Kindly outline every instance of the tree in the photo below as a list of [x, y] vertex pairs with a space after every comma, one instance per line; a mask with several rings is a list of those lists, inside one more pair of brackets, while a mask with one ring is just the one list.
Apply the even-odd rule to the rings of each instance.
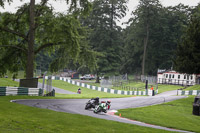
[[[128, 29], [128, 33], [127, 33], [128, 35], [130, 30], [132, 31], [130, 32], [135, 32], [132, 40], [133, 40], [137, 41], [132, 45], [142, 45], [143, 42], [143, 46], [138, 46], [136, 47], [138, 52], [135, 52], [141, 55], [141, 51], [143, 47], [143, 53], [142, 57], [136, 57], [141, 59], [138, 60], [142, 60], [141, 64], [142, 68], [141, 72], [143, 76], [145, 74], [145, 70], [147, 54], [148, 50], [147, 49], [149, 44], [149, 40], [150, 36], [154, 33], [150, 33], [150, 32], [152, 28], [155, 24], [156, 18], [159, 12], [159, 11], [162, 7], [159, 1], [160, 0], [140, 0], [137, 9], [131, 14], [135, 15], [130, 20], [130, 22], [132, 22], [131, 26], [132, 28]], [[128, 59], [129, 62], [130, 62], [129, 60], [131, 59]], [[133, 53], [135, 51], [134, 49]], [[127, 65], [124, 66], [127, 67]], [[132, 37], [127, 37], [130, 38]], [[131, 50], [133, 50], [132, 48]], [[128, 62], [127, 63], [124, 64], [127, 64]], [[132, 29], [133, 28], [133, 31]]]
[[122, 49], [122, 44], [121, 31], [122, 31], [121, 27], [117, 26], [116, 23], [120, 19], [125, 16], [127, 8], [126, 4], [128, 0], [94, 0], [93, 3], [93, 9], [89, 17], [83, 20], [84, 25], [88, 26], [91, 30], [91, 32], [89, 36], [89, 42], [93, 49], [96, 51], [100, 52], [103, 56], [99, 56], [97, 60], [96, 74], [99, 75], [99, 73], [110, 74], [118, 74], [120, 68], [121, 58], [119, 54], [121, 49]]
[[200, 72], [200, 37], [199, 39], [200, 33], [200, 4], [199, 4], [194, 11], [194, 12], [190, 20], [190, 22], [184, 35], [183, 35], [181, 43], [178, 45], [176, 53], [176, 59], [174, 60], [175, 66], [175, 70], [179, 72], [191, 74], [199, 74]]
[[[58, 14], [54, 14], [51, 7], [47, 6], [48, 0], [41, 0], [40, 4], [35, 5], [35, 0], [30, 0], [30, 4], [25, 4], [21, 7], [18, 10], [15, 14], [8, 13], [4, 13], [0, 14], [0, 32], [1, 36], [0, 41], [0, 47], [4, 47], [5, 52], [0, 54], [2, 54], [0, 59], [1, 61], [0, 66], [6, 70], [16, 71], [22, 66], [26, 71], [26, 78], [32, 78], [33, 76], [35, 55], [39, 53], [42, 49], [49, 49], [50, 52], [54, 52], [55, 50], [60, 51], [61, 58], [56, 60], [57, 66], [51, 67], [55, 70], [66, 65], [64, 61], [72, 59], [75, 61], [80, 61], [83, 62], [85, 56], [82, 56], [77, 60], [80, 55], [86, 52], [92, 57], [90, 61], [94, 62], [92, 65], [96, 64], [94, 58], [95, 57], [94, 52], [88, 49], [82, 48], [88, 44], [79, 43], [84, 39], [85, 33], [85, 29], [81, 25], [77, 19], [80, 14], [84, 15], [88, 14], [88, 13], [91, 8], [91, 4], [86, 0], [66, 0], [67, 3], [71, 2], [70, 5], [70, 11], [68, 15]], [[3, 1], [1, 0], [0, 4], [3, 5]], [[12, 2], [11, 0], [7, 0], [7, 2]]]
[[[124, 35], [123, 35], [125, 39], [124, 52], [123, 60], [122, 71], [132, 73], [143, 74], [141, 73], [152, 75], [156, 75], [158, 68], [166, 69], [170, 69], [172, 66], [172, 60], [175, 55], [174, 51], [177, 45], [180, 40], [184, 30], [188, 23], [188, 19], [190, 15], [190, 8], [181, 4], [174, 7], [164, 7], [156, 0], [154, 0], [149, 2], [148, 10], [146, 9], [147, 5], [142, 4], [138, 6], [136, 10], [133, 12], [133, 16], [130, 20], [130, 25], [124, 31]], [[149, 17], [145, 17], [148, 11]], [[148, 46], [147, 42], [145, 41], [148, 37]], [[142, 70], [146, 70], [143, 73]]]
[[184, 33], [184, 31], [188, 24], [188, 19], [190, 16], [190, 7], [179, 4], [179, 5], [172, 7], [164, 7], [160, 9], [158, 14], [156, 15], [157, 17], [156, 21], [155, 21], [153, 26], [152, 24], [151, 32], [152, 34], [150, 38], [148, 50], [147, 63], [148, 67], [146, 67], [146, 72], [149, 74], [153, 74], [154, 76], [157, 72], [157, 68], [164, 69], [171, 69], [172, 66], [173, 68], [173, 60], [175, 56], [175, 51], [179, 42], [180, 42], [182, 34]]

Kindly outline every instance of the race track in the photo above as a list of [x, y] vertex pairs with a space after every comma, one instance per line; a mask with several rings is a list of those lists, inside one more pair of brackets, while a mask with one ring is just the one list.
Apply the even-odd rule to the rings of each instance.
[[[166, 130], [171, 131], [184, 132], [188, 132], [169, 128], [152, 125], [136, 121], [134, 121], [117, 116], [113, 115], [113, 110], [116, 110], [128, 108], [133, 108], [147, 106], [158, 104], [171, 101], [178, 99], [185, 98], [185, 96], [171, 96], [176, 94], [176, 91], [171, 91], [155, 96], [141, 96], [125, 98], [111, 98], [111, 111], [108, 111], [108, 113], [103, 113], [97, 114], [93, 113], [93, 109], [89, 110], [84, 110], [86, 103], [89, 99], [47, 99], [37, 100], [39, 99], [31, 100], [20, 100], [14, 101], [17, 103], [26, 105], [34, 107], [43, 108], [61, 112], [65, 112], [69, 113], [85, 115], [98, 118], [103, 119], [111, 120], [121, 122], [133, 124], [143, 126]], [[100, 101], [104, 100], [108, 100], [106, 99], [100, 99]]]

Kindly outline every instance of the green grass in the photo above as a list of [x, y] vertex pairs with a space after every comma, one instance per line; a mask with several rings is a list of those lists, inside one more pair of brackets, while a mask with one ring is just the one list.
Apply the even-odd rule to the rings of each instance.
[[[121, 87], [115, 86], [110, 89], [121, 90], [130, 90], [128, 89], [129, 87], [134, 88], [138, 88], [140, 90], [144, 90], [145, 86], [145, 83], [141, 82], [138, 82], [132, 81], [128, 83], [127, 82], [123, 82], [123, 84], [122, 82], [123, 88], [120, 86]], [[100, 83], [86, 83], [88, 84], [100, 87]], [[128, 87], [126, 89], [123, 87]]]
[[[60, 89], [68, 90], [73, 92], [77, 92], [78, 88], [81, 88], [82, 94], [70, 94], [72, 95], [60, 94], [56, 93], [56, 97], [65, 98], [88, 98], [97, 97], [97, 96], [101, 98], [109, 98], [126, 97], [132, 97], [129, 95], [130, 96], [124, 95], [114, 94], [102, 92], [97, 91], [89, 89], [82, 87], [77, 86], [72, 84], [70, 84], [66, 82], [58, 80], [52, 80], [52, 85], [55, 87], [62, 88]], [[19, 82], [13, 81], [11, 80], [13, 79], [7, 78], [0, 78], [0, 86], [4, 86], [17, 87], [19, 86]], [[42, 79], [39, 79], [40, 82], [42, 82]]]
[[[52, 80], [52, 86], [66, 90], [74, 92], [77, 92], [78, 88], [81, 88], [81, 94], [73, 94], [69, 95], [59, 94], [56, 93], [56, 97], [71, 98], [90, 98], [94, 97], [107, 98], [111, 98], [126, 97], [133, 97], [129, 95], [124, 95], [114, 94], [102, 92], [94, 90], [89, 89], [84, 87], [81, 87], [71, 84], [70, 83], [59, 80]], [[42, 82], [41, 78], [39, 81]]]
[[200, 120], [200, 116], [198, 116], [192, 115], [192, 111], [193, 107], [192, 104], [194, 100], [194, 96], [190, 96], [190, 97], [183, 99], [178, 100], [171, 102], [158, 105], [151, 106], [138, 108], [130, 109], [125, 109], [119, 110], [119, 112], [117, 114], [121, 113], [122, 117], [130, 118], [131, 119], [141, 121], [147, 123], [168, 127], [172, 128], [185, 130], [189, 131], [200, 132], [200, 125], [199, 127]]
[[158, 84], [158, 93], [160, 93], [168, 91], [176, 90], [184, 87], [177, 85], [170, 85]]
[[38, 132], [43, 133], [52, 133], [56, 132], [61, 133], [94, 133], [92, 132], [99, 133], [123, 133], [121, 132], [131, 133], [135, 132], [140, 133], [161, 133], [159, 132], [167, 133], [167, 131], [155, 129], [128, 124], [105, 120], [91, 117], [82, 115], [65, 113], [61, 112], [57, 112], [46, 109], [42, 109], [33, 107], [31, 107], [10, 102], [10, 100], [15, 99], [33, 99], [38, 98], [42, 99], [44, 97], [39, 97], [17, 96], [1, 96], [0, 99], [0, 107], [1, 105], [0, 114], [0, 132], [5, 133], [24, 133], [22, 132], [31, 133], [35, 132], [34, 133]]
[[[107, 98], [118, 97], [131, 97], [128, 95], [123, 95], [113, 94], [102, 92], [97, 91], [89, 89], [82, 87], [77, 86], [60, 80], [52, 80], [52, 84], [55, 88], [56, 87], [67, 90], [74, 92], [77, 92], [77, 89], [81, 87], [82, 93], [81, 95], [68, 95], [56, 94], [56, 96], [61, 96], [62, 98], [62, 96], [70, 98], [86, 98], [97, 97], [97, 96], [102, 98], [109, 97]], [[176, 90], [182, 88], [182, 86], [172, 85], [160, 85], [159, 83], [158, 88], [158, 92], [161, 93], [167, 91]], [[133, 85], [135, 84], [135, 86], [140, 86], [145, 83], [138, 82], [140, 83], [130, 83]], [[100, 86], [99, 84], [95, 83], [85, 83], [88, 84], [96, 86]], [[42, 79], [38, 80], [42, 83]], [[156, 88], [155, 86], [154, 88]]]
[[[176, 90], [184, 87], [177, 85], [170, 85], [158, 84], [158, 93], [162, 93], [167, 91]], [[127, 86], [133, 87], [136, 88], [140, 88], [137, 90], [141, 91], [145, 91], [145, 83], [141, 82], [132, 82], [126, 85]], [[151, 85], [148, 85], [148, 89], [152, 88], [151, 87]], [[117, 89], [122, 89], [120, 87], [116, 88], [118, 87], [114, 87]], [[155, 91], [156, 87], [154, 84], [154, 87], [153, 85]]]
[[[122, 84], [126, 87], [128, 88], [117, 87], [112, 87], [112, 89], [121, 90], [130, 90], [129, 88], [134, 88], [134, 92], [135, 90], [144, 91], [145, 91], [145, 83], [141, 82], [129, 82], [131, 83]], [[183, 88], [183, 86], [175, 85], [170, 85], [158, 84], [158, 93], [160, 93], [168, 91], [176, 90], [182, 88]], [[96, 86], [100, 86], [100, 84], [96, 83], [88, 83], [88, 84]], [[151, 85], [148, 85], [148, 89], [150, 89]], [[156, 86], [154, 86], [154, 89], [156, 89]], [[138, 89], [135, 88], [140, 88]], [[200, 87], [199, 88], [200, 90]]]
[[86, 83], [89, 85], [100, 87], [101, 87], [100, 83], [94, 83], [96, 82], [92, 83]]
[[[102, 98], [109, 97], [107, 98], [118, 97], [131, 97], [129, 96], [114, 94], [107, 93], [96, 91], [82, 87], [80, 87], [82, 91], [82, 94], [80, 95], [68, 95], [56, 94], [56, 96], [68, 98], [89, 98], [98, 96]], [[63, 81], [57, 80], [52, 80], [52, 85], [59, 88], [67, 90], [74, 92], [77, 92], [77, 90], [79, 87], [80, 86], [73, 85]], [[13, 80], [10, 78], [0, 78], [0, 86], [10, 86], [14, 87], [14, 86], [18, 87], [19, 85], [19, 83], [15, 81], [11, 81]], [[182, 86], [170, 85], [160, 85], [159, 83], [158, 88], [158, 92], [161, 93], [166, 91], [175, 90], [182, 88]], [[200, 85], [196, 85], [188, 88], [187, 89], [193, 90], [193, 88], [196, 89], [200, 89]], [[96, 86], [100, 86], [99, 84], [95, 83], [86, 83], [88, 84]], [[136, 83], [135, 86], [142, 86], [140, 85], [144, 83]], [[38, 79], [40, 80], [38, 81], [42, 83], [42, 79]], [[134, 83], [132, 83], [130, 84], [134, 86]]]
[[8, 78], [0, 78], [0, 86], [4, 87], [8, 86], [13, 87], [18, 87], [19, 86], [19, 82], [13, 81], [12, 79]]
[[135, 91], [136, 89], [136, 88], [140, 91], [146, 90], [145, 89], [145, 83], [141, 82], [132, 82], [134, 81], [127, 83], [123, 83], [122, 86], [124, 87], [113, 87], [113, 89], [122, 90], [129, 90], [129, 88], [134, 88]]
[[[25, 75], [24, 71], [18, 71], [18, 74], [16, 78], [19, 79], [23, 79], [24, 77], [24, 73]], [[7, 72], [5, 76], [8, 76], [8, 78], [12, 78], [13, 77], [13, 73], [9, 72]]]
[[186, 87], [188, 88], [184, 89], [185, 90], [200, 90], [200, 85], [193, 85], [195, 86]]
[[[50, 110], [31, 107], [10, 102], [10, 100], [17, 99], [48, 99], [46, 98], [55, 99], [52, 97], [41, 97], [19, 96], [0, 96], [0, 107], [1, 105], [0, 114], [0, 131], [3, 132], [15, 133], [22, 132], [68, 132], [72, 133], [81, 132], [109, 132], [107, 133], [114, 132], [131, 132], [145, 133], [168, 132], [166, 131], [126, 124], [112, 121], [104, 120], [76, 114], [72, 114], [52, 111]], [[199, 126], [200, 121], [200, 117], [192, 115], [192, 104], [194, 97], [190, 97], [186, 99], [179, 100], [172, 102], [154, 106], [133, 109], [123, 110], [119, 110], [123, 117], [128, 117], [132, 119], [143, 121], [149, 123], [154, 124], [186, 130], [196, 131], [196, 132], [200, 131]], [[106, 93], [90, 90], [86, 88], [82, 88], [83, 95], [74, 94], [76, 95], [60, 95], [55, 98], [85, 98], [96, 97], [96, 95], [104, 97], [115, 97], [113, 93], [107, 96], [105, 95]], [[79, 86], [72, 85], [62, 81], [53, 80], [53, 85], [57, 85], [66, 89], [76, 92]], [[4, 79], [8, 82], [12, 81], [9, 79]], [[0, 86], [4, 86], [2, 82], [0, 82]], [[115, 95], [118, 96], [124, 96], [122, 95]], [[84, 93], [89, 93], [85, 95]]]

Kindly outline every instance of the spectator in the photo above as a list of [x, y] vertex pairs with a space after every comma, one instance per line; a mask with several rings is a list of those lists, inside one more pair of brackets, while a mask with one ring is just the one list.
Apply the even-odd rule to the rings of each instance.
[[151, 90], [154, 90], [153, 85], [151, 86]]

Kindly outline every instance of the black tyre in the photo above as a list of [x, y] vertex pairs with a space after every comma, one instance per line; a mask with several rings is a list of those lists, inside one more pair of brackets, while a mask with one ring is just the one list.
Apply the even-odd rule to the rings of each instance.
[[96, 110], [92, 111], [95, 113], [99, 113], [100, 112], [100, 108], [98, 107], [94, 109]]
[[93, 112], [97, 114], [98, 113], [94, 110]]
[[86, 110], [90, 108], [91, 108], [91, 104], [86, 104], [85, 109]]

